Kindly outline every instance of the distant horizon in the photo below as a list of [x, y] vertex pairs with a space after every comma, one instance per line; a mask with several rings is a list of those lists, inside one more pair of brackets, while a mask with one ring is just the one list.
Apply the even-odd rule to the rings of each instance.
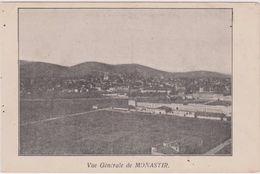
[[19, 61], [33, 62], [36, 63], [44, 63], [56, 65], [66, 67], [72, 67], [80, 64], [87, 63], [97, 63], [109, 65], [127, 65], [134, 64], [143, 66], [151, 68], [157, 70], [166, 72], [171, 73], [178, 73], [195, 72], [210, 72], [219, 73], [225, 75], [230, 75], [230, 76], [233, 74], [224, 73], [216, 71], [212, 71], [200, 69], [196, 70], [186, 71], [168, 71], [164, 70], [149, 66], [138, 63], [126, 63], [112, 64], [103, 62], [95, 61], [88, 61], [75, 64], [71, 65], [61, 65], [56, 63], [40, 61], [34, 61], [22, 59], [19, 59]]
[[111, 64], [123, 64], [134, 63], [148, 66], [160, 70], [170, 72], [206, 71], [217, 72], [225, 74], [232, 74], [232, 9], [79, 9], [19, 9], [19, 58], [30, 61], [48, 62], [65, 66], [70, 66], [84, 62], [96, 61]]

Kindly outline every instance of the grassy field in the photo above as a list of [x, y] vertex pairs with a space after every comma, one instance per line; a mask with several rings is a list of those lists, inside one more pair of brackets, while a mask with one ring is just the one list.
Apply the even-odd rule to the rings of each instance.
[[[202, 148], [196, 150], [193, 154], [199, 154], [204, 153], [224, 141], [230, 138], [231, 134], [231, 127], [230, 123], [218, 121], [164, 116], [155, 116], [139, 113], [122, 113], [110, 111], [97, 111], [71, 117], [62, 118], [44, 122], [40, 122], [33, 124], [25, 124], [20, 127], [20, 155], [54, 155], [99, 154], [103, 155], [108, 154], [150, 154], [151, 146], [162, 142], [166, 140], [174, 140], [186, 136], [196, 136], [202, 138], [203, 142]], [[55, 101], [53, 111], [50, 111], [50, 105], [48, 101], [38, 101], [40, 102], [24, 101], [21, 102], [21, 123], [26, 123], [37, 120], [43, 120], [51, 116], [51, 112], [60, 115], [82, 112], [90, 110], [92, 105], [96, 102], [102, 103], [106, 106], [118, 103], [125, 106], [125, 100], [120, 100], [96, 101], [92, 103], [88, 100], [77, 100], [75, 101], [68, 100], [64, 101]], [[225, 151], [225, 154], [229, 154], [229, 151]]]
[[43, 99], [45, 100], [21, 100], [20, 105], [20, 122], [21, 124], [25, 124], [29, 122], [47, 119], [49, 118], [63, 116], [68, 114], [77, 113], [93, 110], [92, 107], [93, 105], [97, 105], [101, 108], [109, 107], [114, 106], [127, 106], [127, 102], [129, 102], [125, 99], [105, 98], [98, 98], [90, 99], [63, 99], [49, 100]]

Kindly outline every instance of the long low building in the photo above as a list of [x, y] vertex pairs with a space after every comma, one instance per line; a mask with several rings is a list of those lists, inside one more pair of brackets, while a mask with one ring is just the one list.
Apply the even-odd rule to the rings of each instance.
[[140, 112], [142, 112], [154, 114], [166, 114], [166, 110], [158, 108], [153, 108], [141, 107], [137, 107], [136, 110]]
[[232, 97], [230, 96], [225, 96], [222, 94], [218, 94], [210, 92], [198, 92], [200, 93], [189, 94], [193, 97], [191, 98], [199, 99], [214, 100], [228, 101], [232, 101]]
[[227, 116], [231, 116], [232, 108], [231, 106], [217, 106], [213, 105], [195, 104], [185, 104], [167, 103], [156, 103], [140, 102], [136, 102], [136, 106], [139, 107], [156, 108], [158, 108], [164, 106], [171, 108], [174, 110], [181, 110], [189, 112], [201, 112], [218, 113], [222, 113], [226, 115]]

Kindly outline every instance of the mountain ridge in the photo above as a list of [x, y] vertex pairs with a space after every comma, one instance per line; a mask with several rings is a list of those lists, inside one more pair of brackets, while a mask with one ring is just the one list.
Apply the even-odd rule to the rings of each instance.
[[208, 78], [212, 77], [221, 78], [229, 78], [232, 76], [227, 74], [217, 72], [200, 70], [198, 71], [176, 72], [169, 72], [134, 63], [132, 64], [110, 64], [92, 61], [93, 62], [85, 62], [71, 66], [64, 66], [51, 63], [43, 62], [38, 62], [22, 60], [19, 60], [20, 68], [20, 76], [23, 77], [33, 78], [38, 77], [55, 77], [53, 78], [64, 77], [69, 78], [85, 76], [94, 72], [112, 73], [119, 74], [137, 74], [141, 75], [146, 78], [152, 77], [156, 77], [175, 78]]

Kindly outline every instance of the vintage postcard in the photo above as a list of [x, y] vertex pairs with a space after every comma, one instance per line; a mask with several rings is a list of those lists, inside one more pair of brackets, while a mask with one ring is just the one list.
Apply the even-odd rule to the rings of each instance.
[[260, 170], [260, 120], [259, 113], [260, 88], [259, 84], [260, 66], [259, 58], [260, 52], [260, 9], [257, 3], [168, 3], [151, 2], [93, 3], [47, 3], [11, 2], [1, 4], [1, 53], [2, 79], [1, 83], [2, 93], [2, 154], [4, 171], [55, 172], [255, 172]]

